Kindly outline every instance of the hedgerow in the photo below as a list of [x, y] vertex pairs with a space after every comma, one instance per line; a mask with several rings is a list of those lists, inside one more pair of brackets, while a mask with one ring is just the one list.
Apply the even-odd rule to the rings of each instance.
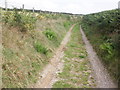
[[118, 72], [119, 69], [117, 68], [120, 68], [120, 64], [118, 60], [120, 59], [120, 10], [116, 9], [116, 10], [105, 11], [103, 12], [91, 14], [85, 15], [82, 19], [82, 27], [91, 43], [92, 43], [94, 48], [97, 52], [99, 56], [105, 64], [110, 72], [117, 80], [120, 79], [120, 72]]

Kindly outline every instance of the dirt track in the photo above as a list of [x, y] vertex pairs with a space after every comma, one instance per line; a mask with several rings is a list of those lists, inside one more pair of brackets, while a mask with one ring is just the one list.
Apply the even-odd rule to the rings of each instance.
[[[52, 84], [55, 82], [57, 73], [63, 66], [63, 64], [60, 60], [64, 55], [64, 49], [66, 46], [66, 45], [68, 42], [71, 35], [71, 32], [74, 26], [74, 24], [70, 29], [61, 43], [60, 47], [57, 50], [55, 54], [51, 60], [50, 59], [50, 64], [47, 65], [44, 69], [42, 73], [40, 73], [40, 77], [38, 78], [40, 78], [36, 84], [35, 83], [34, 88], [52, 88]], [[80, 29], [82, 36], [84, 42], [86, 47], [86, 52], [87, 50], [89, 61], [90, 59], [91, 66], [94, 72], [92, 73], [96, 74], [93, 76], [95, 76], [97, 88], [117, 88], [117, 86], [112, 80], [109, 75], [107, 71], [104, 67], [100, 60], [99, 59], [97, 55], [93, 49], [93, 48], [87, 39], [82, 29]]]
[[35, 88], [52, 88], [52, 83], [54, 79], [55, 81], [56, 75], [56, 73], [59, 69], [60, 66], [62, 69], [61, 65], [62, 67], [62, 62], [60, 60], [64, 55], [64, 49], [69, 40], [71, 33], [72, 30], [74, 26], [73, 24], [72, 26], [68, 32], [67, 33], [65, 37], [61, 43], [60, 47], [58, 48], [55, 54], [51, 60], [50, 59], [50, 64], [47, 65], [44, 69], [42, 73], [40, 73], [40, 80], [38, 80], [38, 81], [34, 87]]
[[83, 40], [86, 46], [87, 54], [88, 52], [88, 57], [90, 61], [92, 67], [94, 71], [95, 77], [97, 84], [96, 83], [97, 87], [98, 88], [117, 88], [117, 86], [112, 80], [109, 75], [107, 71], [104, 67], [100, 60], [99, 59], [95, 51], [94, 51], [92, 46], [87, 39], [82, 29], [79, 30], [81, 31]]

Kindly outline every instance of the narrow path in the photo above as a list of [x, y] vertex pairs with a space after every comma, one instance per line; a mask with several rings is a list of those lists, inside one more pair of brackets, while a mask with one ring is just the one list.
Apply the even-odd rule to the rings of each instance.
[[87, 49], [88, 56], [90, 60], [90, 62], [94, 71], [95, 77], [97, 84], [97, 88], [117, 88], [117, 85], [114, 84], [107, 71], [104, 67], [100, 60], [99, 59], [97, 55], [93, 49], [92, 45], [91, 45], [87, 39], [87, 38], [84, 33], [82, 29], [79, 30], [81, 31], [83, 40], [86, 46], [86, 51]]
[[42, 73], [40, 73], [40, 80], [38, 80], [38, 81], [34, 87], [35, 88], [52, 88], [52, 83], [51, 85], [53, 79], [54, 80], [56, 77], [56, 73], [59, 68], [60, 65], [61, 67], [62, 62], [61, 64], [60, 60], [64, 55], [64, 49], [69, 40], [70, 36], [71, 36], [71, 32], [73, 28], [75, 25], [72, 25], [72, 26], [68, 32], [67, 33], [65, 37], [61, 43], [60, 47], [58, 49], [53, 57], [50, 61], [50, 65], [49, 63], [44, 69]]

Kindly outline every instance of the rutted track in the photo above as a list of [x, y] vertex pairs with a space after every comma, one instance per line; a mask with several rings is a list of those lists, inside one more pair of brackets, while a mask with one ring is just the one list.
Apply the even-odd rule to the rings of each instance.
[[99, 59], [97, 55], [93, 49], [92, 45], [91, 45], [87, 39], [87, 38], [84, 33], [82, 29], [79, 30], [81, 31], [83, 40], [86, 46], [86, 51], [87, 51], [90, 62], [94, 71], [95, 77], [97, 84], [97, 88], [117, 88], [117, 86], [112, 80], [109, 75], [107, 71], [104, 67], [100, 60]]
[[[52, 84], [55, 82], [57, 73], [59, 70], [60, 69], [63, 67], [63, 63], [59, 60], [64, 56], [64, 49], [66, 46], [66, 45], [68, 42], [71, 35], [71, 32], [73, 28], [76, 25], [73, 25], [70, 29], [61, 43], [60, 47], [57, 50], [55, 54], [51, 60], [50, 59], [50, 64], [47, 65], [44, 69], [42, 73], [40, 73], [40, 78], [37, 83], [32, 87], [37, 88], [52, 88]], [[95, 75], [93, 76], [95, 76], [97, 88], [117, 88], [117, 86], [112, 80], [109, 75], [107, 71], [104, 67], [100, 60], [99, 59], [97, 55], [93, 49], [92, 45], [91, 45], [87, 39], [87, 38], [84, 33], [82, 29], [80, 29], [84, 43], [85, 43], [87, 54], [88, 52], [88, 57], [90, 61], [92, 67]]]
[[40, 80], [38, 80], [38, 81], [34, 87], [35, 88], [51, 88], [52, 86], [52, 79], [53, 81], [56, 77], [56, 72], [57, 72], [59, 68], [62, 64], [60, 61], [60, 60], [64, 55], [64, 49], [69, 40], [70, 36], [71, 36], [71, 32], [73, 28], [75, 25], [72, 25], [72, 26], [68, 32], [67, 33], [65, 37], [61, 43], [60, 47], [58, 49], [53, 57], [50, 61], [50, 65], [49, 63], [44, 69], [42, 73], [40, 73]]

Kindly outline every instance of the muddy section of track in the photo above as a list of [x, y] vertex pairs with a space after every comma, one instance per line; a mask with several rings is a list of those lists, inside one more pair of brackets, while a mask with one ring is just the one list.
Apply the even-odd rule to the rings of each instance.
[[117, 86], [110, 77], [110, 76], [105, 68], [99, 59], [95, 51], [94, 51], [92, 46], [89, 42], [82, 29], [80, 27], [80, 32], [81, 30], [83, 40], [86, 46], [86, 48], [90, 62], [92, 67], [94, 71], [95, 77], [97, 84], [96, 82], [97, 88], [117, 88]]
[[65, 37], [61, 43], [60, 47], [58, 48], [55, 54], [51, 60], [50, 59], [50, 64], [49, 64], [44, 68], [43, 72], [40, 73], [40, 77], [38, 78], [40, 78], [36, 84], [35, 83], [34, 88], [52, 88], [52, 83], [55, 81], [52, 81], [56, 79], [56, 74], [61, 67], [62, 69], [63, 64], [60, 60], [64, 55], [64, 49], [69, 40], [70, 36], [71, 36], [71, 32], [73, 28], [75, 25], [72, 25], [72, 26], [68, 32], [67, 33]]

